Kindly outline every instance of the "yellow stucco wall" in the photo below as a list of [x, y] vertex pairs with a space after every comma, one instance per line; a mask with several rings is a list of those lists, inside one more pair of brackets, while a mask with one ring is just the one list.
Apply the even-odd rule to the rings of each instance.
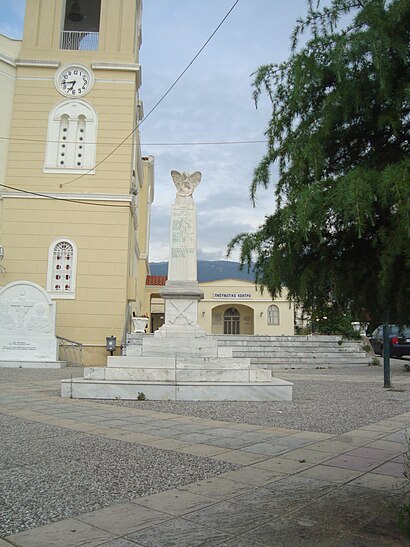
[[[14, 281], [27, 280], [46, 288], [49, 246], [57, 238], [70, 238], [78, 248], [75, 299], [62, 299], [53, 295], [57, 305], [57, 335], [84, 343], [83, 360], [85, 365], [106, 364], [105, 336], [115, 335], [120, 346], [130, 307], [139, 313], [143, 305], [148, 267], [149, 207], [153, 189], [153, 157], [143, 162], [140, 156], [138, 131], [134, 131], [138, 115], [140, 76], [138, 53], [140, 42], [141, 2], [134, 0], [102, 0], [98, 51], [63, 50], [59, 48], [65, 0], [27, 0], [23, 41], [14, 46], [9, 40], [0, 38], [0, 54], [10, 53], [16, 64], [10, 67], [12, 87], [0, 86], [0, 108], [5, 107], [9, 114], [8, 121], [0, 116], [0, 123], [7, 124], [11, 138], [6, 161], [4, 147], [0, 151], [3, 166], [7, 165], [4, 175], [7, 185], [29, 192], [35, 192], [72, 201], [62, 201], [0, 189], [0, 244], [4, 246], [6, 275], [0, 279], [1, 286]], [[91, 174], [66, 172], [54, 173], [44, 171], [49, 114], [56, 105], [68, 98], [58, 92], [54, 84], [54, 77], [60, 66], [80, 63], [93, 72], [94, 86], [82, 99], [93, 106], [98, 116], [95, 172]], [[137, 196], [129, 193], [132, 187], [138, 188]], [[129, 136], [117, 151], [113, 149]]]
[[2, 239], [5, 250], [3, 265], [6, 269], [6, 274], [1, 283], [5, 284], [23, 279], [34, 282], [45, 288], [46, 283], [49, 247], [56, 237], [66, 237], [72, 239], [78, 247], [78, 256], [75, 299], [66, 300], [57, 298], [57, 334], [76, 341], [88, 343], [105, 343], [105, 336], [113, 333], [121, 337], [124, 319], [126, 296], [129, 210], [113, 209], [84, 205], [80, 208], [78, 204], [42, 199], [4, 198], [3, 203], [2, 223], [3, 231]]
[[8, 137], [10, 136], [15, 83], [16, 79], [16, 68], [13, 60], [18, 56], [22, 41], [12, 40], [0, 34], [0, 87], [1, 91], [0, 112], [0, 135], [7, 138], [0, 140], [0, 183], [4, 183], [5, 181], [9, 143]]
[[[128, 194], [131, 182], [131, 174], [132, 138], [106, 160], [107, 155], [132, 132], [135, 124], [135, 84], [129, 74], [120, 74], [104, 70], [104, 79], [99, 71], [94, 71], [95, 79], [94, 88], [83, 98], [97, 110], [98, 120], [96, 167], [95, 174], [87, 174], [73, 182], [79, 175], [68, 172], [62, 173], [48, 173], [44, 177], [45, 145], [47, 138], [48, 119], [50, 111], [56, 104], [65, 100], [54, 86], [55, 69], [41, 68], [18, 67], [14, 99], [14, 110], [11, 128], [11, 137], [7, 178], [13, 186], [40, 192], [62, 192], [66, 193], [80, 192]], [[118, 81], [110, 83], [104, 82], [106, 78]]]

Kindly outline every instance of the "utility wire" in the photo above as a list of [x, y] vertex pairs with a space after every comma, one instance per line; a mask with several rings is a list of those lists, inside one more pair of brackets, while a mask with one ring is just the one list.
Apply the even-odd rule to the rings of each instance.
[[[60, 185], [60, 188], [64, 186], [72, 183], [82, 178], [104, 162], [118, 150], [135, 132], [140, 126], [154, 111], [162, 102], [181, 79], [205, 48], [239, 2], [239, 0], [236, 0], [218, 25], [196, 54], [168, 89], [160, 98], [149, 111], [147, 114], [121, 142], [108, 154], [91, 169], [87, 171], [78, 177]], [[62, 198], [25, 190], [0, 183], [0, 187], [2, 187], [27, 194], [60, 201], [104, 207], [111, 207], [124, 208], [129, 206], [127, 205], [101, 204], [66, 198]]]
[[181, 79], [205, 48], [239, 2], [239, 0], [236, 0], [234, 3], [203, 45], [188, 64], [185, 68], [167, 90], [154, 105], [140, 122], [138, 122], [134, 128], [118, 145], [91, 169], [78, 177], [60, 185], [60, 188], [79, 180], [104, 162], [116, 152], [136, 131], [140, 126], [156, 109], [162, 102]]
[[[130, 206], [128, 205], [104, 204], [91, 202], [82, 200], [78, 200], [67, 198], [52, 196], [48, 194], [44, 194], [32, 191], [24, 190], [23, 189], [0, 183], [0, 187], [3, 187], [12, 190], [20, 192], [26, 194], [32, 195], [43, 198], [59, 201], [82, 204], [95, 206], [106, 207], [127, 208]], [[99, 198], [94, 198], [97, 200]], [[115, 200], [115, 198], [112, 199]]]
[[[139, 143], [140, 146], [184, 146], [225, 145], [248, 144], [265, 143], [269, 141], [265, 140], [258, 140], [242, 140], [226, 141], [222, 140], [216, 141], [201, 141], [179, 142]], [[27, 142], [31, 143], [34, 142], [43, 144], [52, 143], [59, 143], [62, 141], [54, 140], [33, 139], [6, 137], [0, 136], [0, 140], [6, 140], [20, 142]], [[115, 145], [116, 143], [110, 142], [88, 142], [85, 144], [96, 144], [103, 146]], [[65, 144], [76, 144], [76, 141], [64, 141]], [[128, 144], [124, 143], [121, 146], [133, 146], [132, 142]]]

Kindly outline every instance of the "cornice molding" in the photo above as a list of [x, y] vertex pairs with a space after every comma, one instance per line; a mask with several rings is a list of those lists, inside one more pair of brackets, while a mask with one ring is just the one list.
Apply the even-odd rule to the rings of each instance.
[[73, 193], [44, 193], [44, 195], [31, 194], [23, 192], [13, 191], [0, 191], [0, 199], [9, 198], [40, 199], [50, 199], [48, 198], [65, 200], [88, 201], [113, 201], [131, 203], [133, 196], [124, 194], [95, 194]]
[[141, 65], [136, 63], [110, 63], [96, 62], [92, 62], [91, 65], [92, 69], [97, 70], [111, 70], [137, 72], [141, 71]]
[[0, 53], [0, 61], [1, 61], [15, 68], [16, 66], [16, 60], [3, 53]]
[[29, 67], [50, 68], [58, 68], [61, 64], [57, 61], [43, 60], [21, 59], [16, 59], [15, 62], [15, 66]]

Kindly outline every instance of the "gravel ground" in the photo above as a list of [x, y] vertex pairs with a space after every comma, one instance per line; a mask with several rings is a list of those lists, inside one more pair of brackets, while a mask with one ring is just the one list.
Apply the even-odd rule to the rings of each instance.
[[[216, 475], [238, 467], [229, 463], [144, 446], [82, 433], [0, 414], [0, 498], [1, 502], [0, 535], [6, 535], [74, 516], [122, 501], [161, 491]], [[393, 390], [383, 389], [383, 371], [381, 367], [362, 367], [354, 369], [295, 370], [277, 371], [277, 376], [294, 382], [294, 396], [292, 402], [213, 402], [97, 401], [106, 407], [111, 404], [233, 422], [282, 427], [339, 434], [410, 410], [410, 373], [403, 372], [403, 361], [393, 360], [392, 365]], [[21, 384], [40, 391], [42, 395], [56, 395], [56, 381], [63, 378], [83, 376], [83, 369], [40, 370], [18, 369], [0, 369], [0, 382], [5, 386], [8, 382], [15, 387]]]
[[393, 389], [383, 389], [383, 367], [358, 367], [354, 370], [348, 369], [317, 369], [277, 371], [277, 376], [294, 383], [293, 400], [289, 402], [198, 402], [122, 401], [97, 401], [106, 404], [137, 408], [224, 421], [254, 424], [312, 431], [335, 434], [340, 434], [405, 412], [410, 411], [410, 372], [403, 372], [403, 361], [392, 359], [392, 381]]
[[0, 448], [0, 537], [71, 517], [122, 501], [131, 500], [217, 475], [238, 467], [229, 463], [144, 446], [81, 433], [0, 414], [1, 443]]

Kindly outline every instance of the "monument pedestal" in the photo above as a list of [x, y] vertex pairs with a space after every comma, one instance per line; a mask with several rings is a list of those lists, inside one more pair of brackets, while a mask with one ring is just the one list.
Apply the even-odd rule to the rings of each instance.
[[109, 399], [113, 398], [136, 399], [141, 392], [149, 399], [162, 400], [245, 401], [292, 400], [292, 384], [283, 380], [273, 378], [270, 370], [263, 370], [251, 366], [249, 358], [242, 359], [232, 358], [232, 347], [218, 347], [218, 340], [209, 335], [197, 324], [198, 303], [204, 296], [198, 284], [196, 250], [196, 212], [192, 194], [201, 177], [199, 172], [189, 175], [172, 171], [172, 176], [178, 191], [171, 217], [170, 255], [168, 269], [168, 280], [161, 294], [165, 301], [165, 324], [153, 335], [142, 335], [142, 344], [132, 355], [117, 357], [108, 357], [107, 368], [86, 368], [83, 379], [62, 380], [61, 393], [63, 397]]
[[157, 330], [154, 335], [156, 337], [170, 337], [174, 336], [178, 338], [184, 336], [189, 338], [206, 337], [206, 332], [197, 324], [198, 303], [203, 297], [203, 291], [200, 289], [197, 281], [168, 281], [160, 293], [165, 302], [165, 320], [164, 325]]

